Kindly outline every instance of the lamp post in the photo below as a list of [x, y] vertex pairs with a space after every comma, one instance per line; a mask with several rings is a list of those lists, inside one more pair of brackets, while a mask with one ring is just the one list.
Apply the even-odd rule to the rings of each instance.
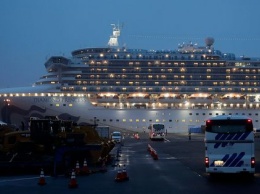
[[4, 122], [9, 123], [9, 118], [8, 120], [9, 114], [9, 108], [8, 108], [10, 105], [10, 99], [5, 99], [4, 102], [5, 106], [4, 104], [4, 117], [3, 118]]

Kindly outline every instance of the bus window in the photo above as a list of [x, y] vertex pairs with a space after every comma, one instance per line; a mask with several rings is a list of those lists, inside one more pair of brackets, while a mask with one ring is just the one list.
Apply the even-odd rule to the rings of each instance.
[[206, 124], [206, 130], [207, 132], [218, 133], [241, 133], [253, 131], [253, 127], [252, 120], [250, 119], [242, 120], [208, 120]]

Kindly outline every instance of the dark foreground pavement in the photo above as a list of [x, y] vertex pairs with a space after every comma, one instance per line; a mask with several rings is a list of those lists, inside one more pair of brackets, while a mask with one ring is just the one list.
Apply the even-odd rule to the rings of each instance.
[[[112, 194], [122, 193], [127, 194], [149, 193], [153, 194], [160, 193], [212, 193], [257, 193], [260, 189], [260, 178], [257, 173], [253, 180], [242, 177], [234, 176], [221, 177], [216, 180], [212, 180], [205, 172], [203, 161], [204, 155], [204, 145], [202, 136], [194, 136], [189, 141], [186, 135], [169, 134], [166, 141], [161, 142], [159, 141], [152, 142], [147, 138], [146, 134], [140, 134], [140, 140], [134, 139], [132, 135], [126, 136], [123, 146], [114, 148], [120, 150], [120, 157], [116, 157], [112, 165], [107, 165], [107, 172], [103, 173], [97, 173], [86, 176], [77, 176], [76, 181], [79, 187], [71, 189], [67, 186], [71, 181], [70, 177], [63, 176], [53, 177], [45, 175], [45, 180], [47, 184], [43, 186], [38, 185], [39, 175], [3, 176], [0, 177], [0, 194], [11, 193], [9, 194], [17, 193], [21, 194], [38, 193], [46, 193], [50, 194], [55, 193], [93, 193], [97, 194], [101, 193]], [[126, 170], [129, 180], [118, 182], [115, 181], [119, 169], [118, 165], [122, 166], [126, 165]], [[149, 143], [157, 152], [158, 160], [154, 160], [150, 153], [146, 150]]]

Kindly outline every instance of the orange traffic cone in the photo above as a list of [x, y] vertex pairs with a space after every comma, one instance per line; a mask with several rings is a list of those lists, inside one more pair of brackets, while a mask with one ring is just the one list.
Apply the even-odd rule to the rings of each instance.
[[73, 169], [71, 174], [71, 178], [69, 183], [68, 186], [70, 188], [77, 188], [78, 186], [76, 179], [76, 177], [74, 169]]
[[153, 149], [151, 151], [151, 156], [152, 156], [154, 160], [158, 160], [158, 156], [156, 151]]
[[83, 175], [87, 175], [90, 174], [90, 171], [87, 165], [87, 162], [85, 158], [84, 161], [83, 166], [81, 172]]
[[43, 169], [41, 169], [40, 176], [38, 183], [38, 185], [42, 185], [40, 186], [46, 185], [46, 183]]
[[151, 152], [151, 148], [150, 144], [148, 144], [147, 151], [150, 152]]
[[154, 160], [158, 160], [158, 155], [156, 151], [154, 153], [154, 158], [153, 156]]
[[129, 178], [127, 174], [125, 164], [122, 172], [122, 179], [125, 180], [129, 180]]
[[116, 182], [120, 182], [123, 181], [123, 175], [121, 170], [119, 169], [116, 176], [115, 180]]

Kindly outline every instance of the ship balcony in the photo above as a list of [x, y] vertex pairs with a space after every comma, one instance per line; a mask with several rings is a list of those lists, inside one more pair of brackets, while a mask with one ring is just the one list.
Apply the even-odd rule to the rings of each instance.
[[245, 103], [246, 102], [246, 98], [244, 97], [222, 97], [221, 100], [222, 103]]
[[209, 96], [210, 97], [189, 97], [188, 100], [190, 103], [212, 103], [213, 102], [213, 98]]
[[181, 103], [185, 100], [184, 99], [178, 96], [172, 97], [168, 96], [170, 97], [160, 97], [158, 98], [158, 102], [163, 103]]
[[74, 81], [75, 79], [75, 77], [62, 77], [61, 80], [62, 81], [66, 83], [66, 82], [70, 81]]
[[53, 78], [55, 77], [48, 77], [50, 78], [46, 77], [48, 78], [42, 78], [37, 81], [38, 82], [43, 82], [41, 83], [46, 82], [58, 82], [58, 78], [57, 77]]
[[96, 101], [99, 103], [118, 103], [119, 102], [119, 98], [116, 94], [116, 96], [98, 96], [96, 97]]
[[149, 103], [150, 101], [150, 97], [148, 96], [141, 97], [137, 96], [139, 97], [133, 97], [131, 96], [126, 98], [126, 102], [131, 103]]

